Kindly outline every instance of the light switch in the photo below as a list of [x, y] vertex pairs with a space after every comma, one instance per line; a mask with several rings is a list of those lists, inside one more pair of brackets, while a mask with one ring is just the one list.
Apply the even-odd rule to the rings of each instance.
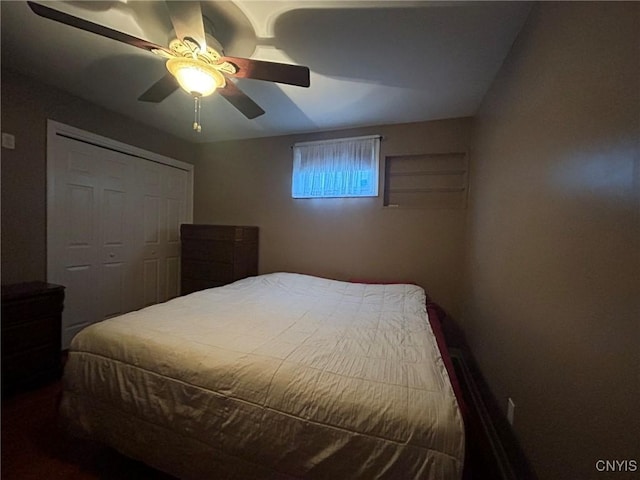
[[2, 147], [4, 148], [11, 149], [15, 149], [15, 136], [11, 134], [2, 132]]

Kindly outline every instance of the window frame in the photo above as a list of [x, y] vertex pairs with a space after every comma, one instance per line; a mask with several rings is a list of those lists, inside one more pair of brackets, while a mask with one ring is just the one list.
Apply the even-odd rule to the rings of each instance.
[[[382, 138], [380, 135], [368, 135], [366, 136], [350, 137], [304, 142], [298, 142], [292, 145], [292, 172], [291, 195], [293, 199], [313, 199], [344, 198], [348, 199], [355, 198], [375, 198], [380, 196], [380, 142]], [[341, 143], [363, 141], [368, 141], [374, 139], [371, 163], [371, 167], [359, 170], [371, 174], [370, 186], [370, 190], [363, 194], [343, 194], [323, 193], [314, 195], [310, 193], [301, 192], [300, 189], [296, 190], [296, 174], [300, 172], [297, 169], [297, 160], [296, 155], [301, 154], [301, 150], [295, 150], [311, 146], [325, 145], [334, 147]], [[340, 172], [344, 174], [344, 170], [337, 170], [333, 172], [327, 170], [318, 175], [325, 175]]]

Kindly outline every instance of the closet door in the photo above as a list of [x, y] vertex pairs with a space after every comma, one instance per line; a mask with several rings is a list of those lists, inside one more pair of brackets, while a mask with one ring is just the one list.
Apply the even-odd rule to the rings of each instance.
[[188, 190], [188, 175], [186, 171], [173, 168], [165, 169], [166, 190], [164, 198], [166, 214], [166, 224], [165, 237], [166, 245], [164, 263], [165, 272], [164, 299], [174, 298], [180, 295], [180, 280], [181, 276], [180, 265], [181, 246], [180, 235], [180, 225], [188, 222], [187, 208]]
[[134, 166], [111, 151], [64, 137], [59, 137], [55, 149], [55, 176], [52, 195], [49, 195], [49, 211], [52, 216], [49, 220], [49, 281], [64, 285], [66, 289], [65, 308], [63, 315], [62, 344], [65, 349], [74, 335], [89, 324], [129, 311], [134, 307], [133, 287], [134, 253], [133, 239], [129, 233], [133, 225], [128, 212], [135, 208], [134, 189]]
[[125, 313], [135, 308], [134, 282], [135, 278], [135, 240], [130, 233], [135, 229], [134, 219], [130, 212], [135, 211], [137, 207], [135, 195], [135, 166], [126, 156], [106, 149], [101, 149], [99, 170], [101, 185], [98, 217], [100, 224], [98, 229], [99, 247], [97, 292], [100, 298], [98, 304], [99, 310], [97, 319], [101, 320]]
[[139, 165], [138, 176], [141, 209], [137, 212], [141, 216], [138, 223], [141, 227], [138, 243], [141, 247], [141, 287], [139, 308], [165, 301], [179, 295], [180, 263], [180, 225], [187, 222], [187, 195], [188, 175], [186, 171], [151, 162], [143, 162]]
[[90, 324], [177, 296], [179, 292], [179, 250], [179, 224], [189, 222], [190, 172], [181, 169], [62, 136], [55, 136], [49, 157], [48, 226], [48, 281], [66, 286], [66, 295], [62, 329], [62, 346], [66, 349], [75, 334]]

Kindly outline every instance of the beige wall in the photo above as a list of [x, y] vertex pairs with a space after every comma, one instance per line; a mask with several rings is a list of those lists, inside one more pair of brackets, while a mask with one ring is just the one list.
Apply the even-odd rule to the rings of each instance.
[[261, 231], [260, 272], [287, 270], [339, 278], [416, 281], [461, 321], [475, 354], [494, 392], [502, 402], [510, 395], [516, 402], [515, 428], [541, 479], [632, 478], [631, 474], [599, 474], [595, 469], [596, 459], [639, 459], [639, 387], [640, 183], [638, 114], [639, 110], [638, 3], [543, 3], [536, 6], [475, 120], [472, 155], [471, 202], [469, 210], [399, 210], [382, 208], [382, 199], [295, 200], [291, 198], [291, 143], [335, 136], [383, 134], [382, 156], [469, 149], [471, 119], [462, 119], [220, 143], [193, 146], [24, 77], [2, 71], [2, 130], [16, 135], [17, 149], [2, 151], [2, 282], [45, 278], [45, 119], [49, 118], [185, 161], [196, 157], [194, 213], [197, 223], [260, 225]]
[[639, 3], [545, 3], [537, 4], [477, 115], [472, 156], [472, 189], [468, 238], [468, 302], [462, 319], [470, 344], [497, 397], [506, 405], [508, 395], [516, 401], [515, 428], [541, 479], [637, 478], [638, 473], [597, 473], [595, 463], [598, 459], [635, 460], [640, 468], [640, 329], [640, 214], [639, 150], [640, 122]]
[[136, 122], [128, 118], [106, 110], [80, 99], [16, 73], [3, 70], [1, 79], [2, 131], [16, 135], [16, 150], [2, 149], [1, 166], [1, 228], [2, 283], [8, 283], [46, 279], [46, 121], [51, 119], [157, 153], [185, 161], [191, 162], [195, 149], [193, 145]]
[[466, 210], [412, 210], [386, 209], [382, 207], [382, 197], [353, 199], [295, 199], [291, 197], [292, 144], [297, 141], [375, 134], [384, 135], [381, 145], [381, 158], [390, 155], [436, 152], [467, 151], [471, 119], [453, 120], [358, 129], [310, 135], [301, 135], [216, 143], [204, 145], [196, 165], [194, 211], [196, 223], [243, 224], [260, 226], [260, 269], [262, 273], [277, 271], [291, 271], [343, 279], [363, 278], [375, 280], [413, 281], [423, 286], [431, 296], [454, 314], [459, 310]]

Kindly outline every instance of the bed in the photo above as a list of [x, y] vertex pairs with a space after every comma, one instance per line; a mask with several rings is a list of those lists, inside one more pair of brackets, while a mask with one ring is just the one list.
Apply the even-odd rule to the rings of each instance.
[[410, 284], [380, 285], [344, 282], [291, 273], [276, 273], [247, 278], [226, 286], [201, 291], [90, 326], [79, 333], [72, 342], [65, 370], [61, 414], [72, 433], [103, 442], [128, 455], [182, 479], [328, 479], [459, 479], [462, 475], [465, 447], [462, 416], [428, 317], [424, 289]]

